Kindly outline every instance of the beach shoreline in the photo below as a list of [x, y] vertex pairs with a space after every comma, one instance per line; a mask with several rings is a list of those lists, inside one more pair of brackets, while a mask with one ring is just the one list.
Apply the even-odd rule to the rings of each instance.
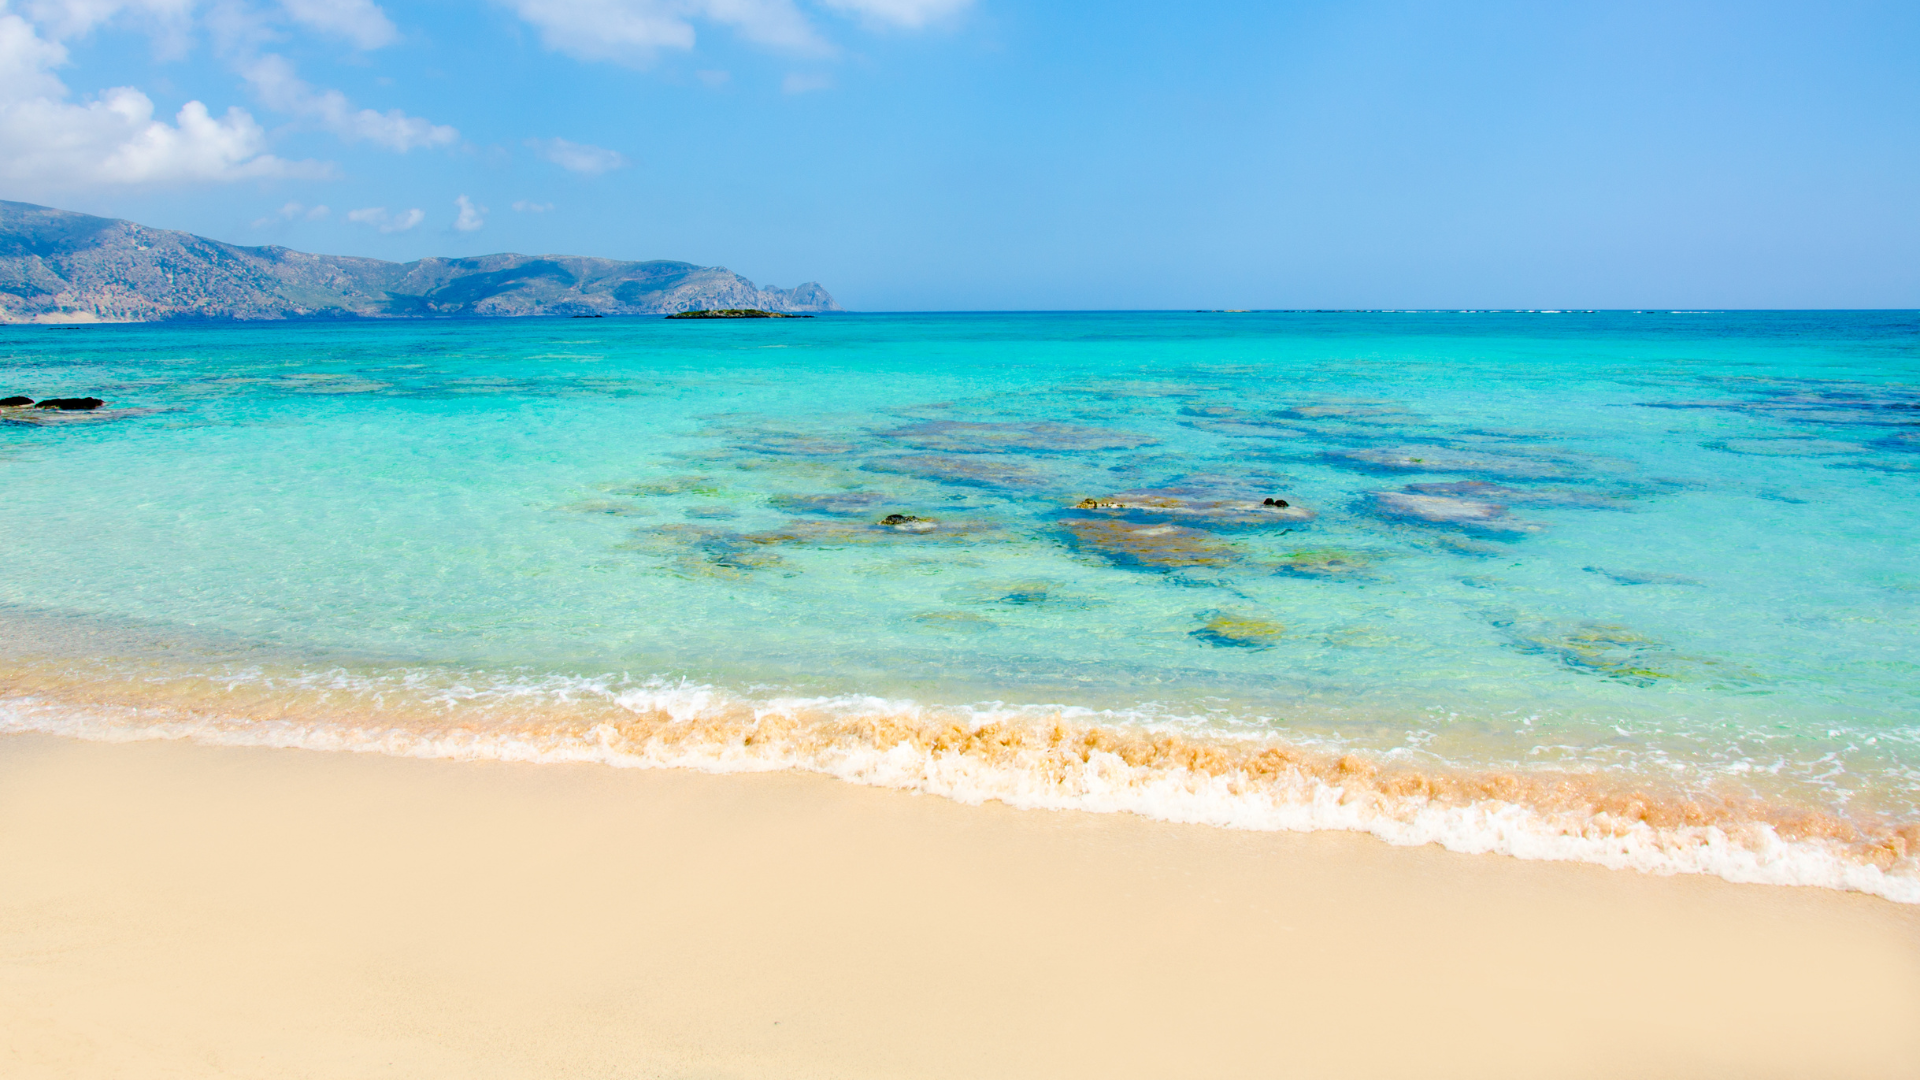
[[682, 770], [411, 759], [378, 755], [0, 735], [1, 1013], [10, 1073], [26, 1076], [1132, 1076], [1211, 1075], [1903, 1076], [1920, 1066], [1920, 909], [1861, 895], [1390, 846], [1354, 833], [1262, 833], [1156, 822], [1136, 816], [970, 806], [793, 772], [716, 776]]
[[110, 742], [183, 739], [204, 745], [357, 752], [418, 758], [750, 773], [796, 770], [865, 785], [1023, 809], [1127, 813], [1172, 823], [1261, 831], [1366, 833], [1389, 843], [1662, 873], [1704, 873], [1737, 883], [1826, 887], [1920, 904], [1915, 855], [1920, 826], [1911, 819], [1812, 805], [1756, 790], [1687, 783], [1649, 771], [1572, 770], [1522, 760], [1464, 768], [1436, 755], [1401, 755], [1145, 710], [1114, 711], [1067, 705], [943, 705], [864, 694], [820, 696], [740, 691], [684, 679], [568, 676], [534, 672], [219, 660], [214, 656], [128, 648], [117, 627], [88, 620], [94, 646], [121, 646], [122, 656], [42, 655], [62, 620], [0, 619], [0, 694], [0, 734], [45, 734]]

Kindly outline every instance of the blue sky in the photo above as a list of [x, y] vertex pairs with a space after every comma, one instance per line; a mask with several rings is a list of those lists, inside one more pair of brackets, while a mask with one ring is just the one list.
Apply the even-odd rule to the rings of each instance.
[[765, 285], [820, 280], [848, 307], [865, 310], [1258, 307], [1920, 307], [1920, 6], [1913, 3], [1017, 3], [1000, 0], [0, 0], [0, 197], [118, 216], [238, 242], [399, 259], [505, 251], [680, 259], [732, 268]]

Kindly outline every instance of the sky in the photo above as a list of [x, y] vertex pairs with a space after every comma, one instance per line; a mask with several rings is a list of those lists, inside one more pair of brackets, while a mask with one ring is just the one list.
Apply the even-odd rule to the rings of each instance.
[[1059, 3], [954, 0], [0, 0], [0, 195], [233, 241], [399, 260], [511, 251], [726, 265], [764, 286], [819, 281], [852, 310], [1510, 307], [1920, 308], [1920, 3], [1621, 2]]

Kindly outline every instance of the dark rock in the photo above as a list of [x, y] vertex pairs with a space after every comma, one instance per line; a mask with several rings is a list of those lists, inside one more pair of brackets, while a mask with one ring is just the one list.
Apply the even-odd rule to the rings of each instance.
[[803, 315], [754, 309], [707, 309], [681, 312], [668, 315], [667, 319], [728, 319], [751, 318], [811, 318], [811, 315]]
[[1186, 521], [1217, 526], [1294, 524], [1312, 520], [1317, 516], [1312, 510], [1293, 507], [1285, 501], [1269, 497], [1259, 502], [1196, 484], [1120, 492], [1115, 495], [1082, 499], [1074, 509], [1106, 513], [1123, 513], [1134, 518]]
[[931, 520], [912, 515], [895, 513], [887, 515], [879, 521], [880, 525], [901, 532], [930, 532], [938, 526]]
[[40, 400], [34, 407], [42, 409], [56, 409], [66, 411], [80, 411], [97, 409], [106, 403], [101, 399], [92, 397], [83, 398], [52, 398]]
[[0, 407], [28, 406], [34, 404], [34, 399], [24, 396], [11, 396], [0, 400]]

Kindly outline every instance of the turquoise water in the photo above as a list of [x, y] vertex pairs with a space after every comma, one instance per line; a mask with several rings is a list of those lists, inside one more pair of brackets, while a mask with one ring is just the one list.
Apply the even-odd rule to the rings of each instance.
[[[370, 701], [414, 691], [478, 753], [503, 694], [515, 698], [514, 738], [588, 697], [679, 725], [726, 713], [751, 725], [780, 710], [835, 733], [834, 762], [786, 748], [770, 762], [853, 774], [841, 720], [855, 713], [1079, 724], [1344, 753], [1424, 773], [1566, 775], [1603, 789], [1830, 816], [1879, 840], [1873, 874], [1911, 875], [1920, 811], [1920, 317], [1910, 313], [1158, 313], [1148, 314], [868, 315], [721, 323], [637, 319], [4, 328], [0, 393], [107, 398], [95, 415], [11, 410], [0, 430], [7, 572], [0, 585], [15, 670], [15, 727], [92, 731], [159, 722], [137, 688], [195, 679], [310, 689], [322, 674]], [[1086, 805], [1092, 782], [932, 780], [945, 748], [875, 781], [1039, 805]], [[397, 722], [301, 702], [273, 720], [340, 732], [360, 725], [391, 741]], [[222, 719], [216, 693], [166, 720], [165, 732], [245, 731], [258, 710]], [[1157, 795], [1115, 807], [1245, 825], [1235, 809], [1173, 810]], [[719, 768], [752, 747], [731, 728], [702, 760]], [[609, 744], [557, 720], [540, 746]], [[147, 708], [138, 724], [106, 708]]]

